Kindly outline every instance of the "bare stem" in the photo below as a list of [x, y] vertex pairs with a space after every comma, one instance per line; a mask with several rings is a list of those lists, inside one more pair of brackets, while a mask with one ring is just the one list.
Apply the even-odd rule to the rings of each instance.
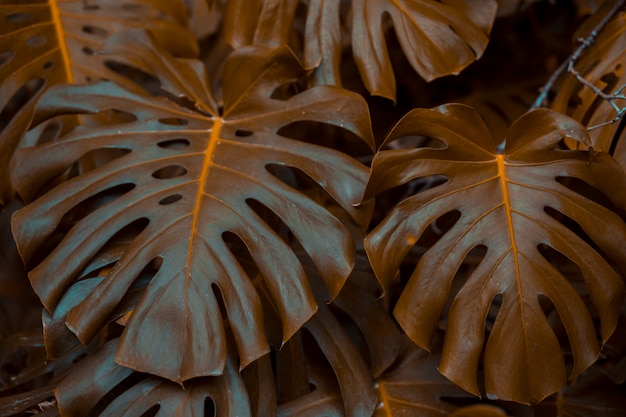
[[[536, 109], [544, 106], [547, 100], [547, 96], [562, 73], [567, 70], [575, 75], [573, 71], [573, 66], [585, 49], [592, 45], [599, 34], [609, 22], [625, 4], [626, 0], [617, 0], [611, 9], [594, 28], [586, 38], [582, 39], [580, 45], [559, 67], [552, 75], [546, 83], [540, 90], [540, 94], [531, 107], [530, 110]], [[622, 86], [615, 95], [620, 94], [626, 86]], [[585, 80], [584, 85], [592, 85]], [[577, 76], [579, 80], [583, 77]]]

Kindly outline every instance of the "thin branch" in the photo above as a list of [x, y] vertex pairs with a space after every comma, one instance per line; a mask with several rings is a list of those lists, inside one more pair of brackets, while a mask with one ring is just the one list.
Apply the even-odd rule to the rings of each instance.
[[[547, 96], [558, 79], [566, 69], [571, 72], [570, 68], [574, 69], [573, 66], [585, 49], [592, 45], [599, 34], [609, 22], [625, 4], [626, 0], [617, 0], [611, 9], [595, 27], [588, 36], [587, 38], [582, 39], [580, 45], [559, 67], [552, 75], [544, 86], [540, 90], [540, 94], [531, 107], [530, 110], [543, 107], [547, 100]], [[624, 89], [625, 86], [619, 89], [620, 91]]]

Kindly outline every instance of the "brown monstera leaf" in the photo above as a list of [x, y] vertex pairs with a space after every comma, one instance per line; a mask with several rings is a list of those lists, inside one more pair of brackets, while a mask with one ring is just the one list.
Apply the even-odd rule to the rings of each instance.
[[[361, 97], [333, 87], [313, 88], [289, 97], [274, 98], [274, 92], [304, 75], [304, 70], [288, 48], [272, 50], [249, 47], [240, 49], [225, 65], [223, 112], [215, 108], [202, 67], [195, 61], [172, 58], [143, 32], [131, 31], [114, 37], [105, 49], [128, 51], [157, 77], [170, 98], [129, 92], [110, 82], [50, 89], [41, 99], [31, 135], [37, 136], [62, 115], [78, 112], [84, 120], [110, 111], [116, 114], [109, 125], [82, 125], [52, 141], [19, 151], [14, 168], [16, 188], [30, 204], [14, 215], [12, 227], [21, 255], [29, 266], [31, 283], [48, 311], [54, 311], [62, 297], [101, 248], [131, 230], [130, 245], [108, 273], [80, 302], [68, 302], [67, 325], [83, 343], [91, 340], [106, 323], [142, 271], [150, 265], [159, 265], [127, 323], [116, 356], [117, 363], [179, 382], [201, 376], [221, 374], [227, 353], [226, 336], [220, 306], [222, 300], [243, 367], [269, 351], [263, 325], [262, 305], [253, 284], [227, 243], [226, 236], [235, 235], [245, 244], [264, 280], [281, 317], [283, 341], [288, 339], [315, 313], [317, 306], [305, 272], [292, 249], [259, 213], [268, 209], [287, 226], [322, 273], [324, 284], [332, 298], [338, 294], [353, 267], [354, 244], [348, 229], [325, 208], [279, 178], [275, 167], [292, 167], [313, 180], [362, 225], [368, 222], [369, 213], [354, 207], [365, 188], [368, 168], [340, 151], [282, 135], [282, 128], [300, 120], [336, 126], [372, 143], [367, 106]], [[83, 156], [100, 152], [107, 154], [108, 162], [89, 170], [71, 171]], [[69, 168], [69, 180], [57, 180]]]
[[[591, 302], [598, 313], [601, 337], [605, 342], [615, 329], [625, 286], [613, 265], [625, 270], [626, 225], [622, 217], [626, 201], [626, 178], [617, 163], [608, 154], [559, 149], [557, 145], [565, 136], [588, 144], [588, 134], [580, 124], [564, 115], [545, 109], [529, 112], [514, 122], [507, 133], [505, 151], [499, 154], [484, 122], [470, 106], [452, 104], [432, 109], [417, 109], [410, 112], [395, 126], [384, 143], [408, 136], [426, 136], [439, 141], [440, 147], [382, 151], [375, 156], [365, 199], [417, 178], [445, 175], [446, 181], [402, 200], [366, 238], [365, 246], [373, 268], [384, 287], [396, 276], [401, 262], [430, 224], [446, 214], [456, 213], [456, 221], [422, 256], [396, 305], [394, 314], [410, 338], [421, 347], [428, 347], [448, 298], [452, 297], [440, 366], [441, 373], [466, 390], [479, 395], [478, 370], [483, 352], [486, 393], [488, 397], [528, 403], [538, 401], [556, 391], [566, 383], [566, 368], [559, 342], [544, 313], [540, 302], [551, 302], [564, 325], [574, 357], [570, 377], [578, 375], [595, 361], [600, 351], [590, 310], [564, 275], [547, 260], [545, 253], [559, 253], [578, 267], [585, 281]], [[478, 247], [486, 248], [487, 252], [455, 296], [449, 293], [455, 273], [469, 252]], [[494, 299], [501, 297], [501, 305], [485, 345], [485, 319]]]
[[108, 342], [94, 354], [90, 355], [75, 366], [71, 373], [56, 387], [55, 394], [62, 417], [84, 417], [97, 415], [101, 417], [131, 417], [149, 414], [156, 417], [179, 417], [216, 415], [228, 417], [241, 416], [251, 416], [247, 392], [242, 378], [233, 359], [227, 359], [223, 375], [200, 378], [185, 384], [184, 388], [168, 380], [152, 376], [148, 376], [137, 373], [116, 363], [113, 359], [120, 339], [115, 339]]
[[13, 190], [9, 184], [8, 161], [28, 128], [36, 100], [46, 89], [53, 85], [102, 79], [121, 79], [114, 71], [105, 65], [106, 58], [95, 53], [110, 35], [123, 29], [136, 27], [149, 28], [168, 50], [182, 56], [194, 56], [198, 54], [198, 48], [192, 33], [185, 28], [187, 20], [183, 3], [158, 0], [124, 1], [110, 0], [95, 0], [85, 1], [73, 0], [25, 1], [9, 0], [0, 5], [0, 110], [1, 116], [0, 129], [0, 202], [7, 202]]
[[394, 75], [385, 40], [384, 20], [386, 16], [390, 18], [401, 46], [409, 62], [422, 78], [429, 81], [445, 75], [456, 74], [480, 57], [486, 48], [498, 5], [496, 0], [487, 0], [479, 2], [468, 0], [352, 0], [352, 48], [357, 65], [367, 88], [372, 94], [394, 99], [396, 90]]

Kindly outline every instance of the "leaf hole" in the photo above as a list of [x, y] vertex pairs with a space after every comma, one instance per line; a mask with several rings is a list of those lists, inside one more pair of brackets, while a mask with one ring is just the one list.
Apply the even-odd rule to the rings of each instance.
[[289, 99], [299, 93], [307, 89], [306, 82], [306, 78], [304, 77], [297, 81], [285, 83], [275, 88], [270, 96], [271, 99], [285, 101]]
[[182, 166], [178, 165], [170, 165], [157, 170], [152, 173], [152, 177], [159, 179], [170, 179], [178, 177], [183, 176], [188, 172], [186, 168]]
[[379, 194], [376, 198], [376, 206], [377, 210], [374, 212], [374, 216], [372, 220], [372, 224], [378, 224], [390, 210], [399, 203], [417, 194], [445, 183], [448, 181], [448, 177], [443, 175], [434, 175], [436, 176], [421, 177], [412, 179], [404, 184], [394, 187]]
[[70, 210], [66, 214], [63, 218], [63, 223], [68, 226], [73, 226], [90, 214], [102, 207], [113, 202], [131, 191], [135, 188], [135, 185], [131, 183], [123, 183], [103, 190], [87, 198], [76, 205]]
[[161, 407], [159, 404], [155, 404], [143, 413], [142, 413], [140, 417], [152, 417], [156, 416], [159, 411]]
[[105, 60], [105, 66], [114, 72], [124, 77], [137, 84], [151, 93], [157, 95], [162, 95], [161, 84], [158, 78], [137, 68], [112, 60]]
[[568, 336], [567, 331], [555, 306], [550, 298], [543, 294], [538, 294], [537, 300], [543, 312], [561, 347], [561, 350], [566, 360], [566, 365], [569, 374], [572, 368], [573, 362], [573, 353]]
[[32, 48], [38, 48], [44, 46], [47, 42], [47, 38], [43, 36], [34, 36], [27, 39], [26, 44], [28, 46]]
[[425, 148], [436, 149], [444, 149], [448, 147], [445, 142], [437, 138], [420, 135], [411, 135], [409, 136], [405, 136], [394, 140], [383, 147], [383, 149], [392, 149], [397, 150]]
[[190, 146], [190, 142], [188, 139], [182, 138], [178, 138], [174, 139], [171, 139], [159, 142], [157, 144], [158, 147], [166, 149], [182, 149], [186, 148]]
[[551, 207], [548, 206], [544, 207], [544, 212], [557, 221], [575, 233], [581, 238], [588, 244], [593, 245], [593, 241], [591, 239], [577, 222], [559, 211]]
[[447, 319], [451, 305], [459, 292], [471, 277], [472, 273], [476, 270], [486, 255], [488, 248], [484, 245], [478, 245], [468, 252], [459, 268], [456, 272], [451, 282], [449, 295], [443, 310], [442, 318], [440, 322], [440, 327], [445, 329], [447, 326]]
[[223, 293], [221, 289], [217, 283], [211, 283], [211, 289], [219, 307], [220, 317], [223, 319], [227, 317], [227, 311]]
[[601, 191], [596, 188], [592, 185], [581, 179], [574, 177], [556, 176], [556, 181], [560, 184], [594, 202], [620, 215], [624, 218], [623, 212], [621, 211], [614, 205], [609, 197]]
[[100, 6], [95, 4], [86, 4], [83, 6], [83, 10], [89, 11], [93, 11], [100, 10]]
[[576, 288], [578, 293], [582, 296], [585, 292], [585, 281], [580, 267], [560, 252], [545, 244], [539, 244], [537, 247], [538, 252], [560, 273], [568, 279]]
[[98, 121], [98, 124], [103, 124], [107, 125], [116, 124], [130, 123], [134, 122], [138, 120], [136, 116], [132, 113], [120, 110], [114, 109], [110, 109], [103, 111], [96, 113], [98, 114], [88, 115], [93, 119]]
[[38, 94], [45, 84], [45, 79], [40, 77], [31, 79], [24, 83], [7, 102], [4, 108], [0, 112], [0, 132], [2, 132], [17, 113], [21, 109], [32, 99]]
[[33, 19], [32, 15], [28, 13], [14, 13], [6, 16], [5, 15], [5, 20], [10, 23], [22, 23], [27, 22]]
[[248, 130], [238, 129], [235, 132], [235, 136], [240, 137], [248, 137], [253, 135], [255, 133], [253, 132]]
[[204, 412], [203, 416], [206, 417], [216, 417], [217, 415], [216, 405], [212, 398], [208, 397], [206, 397], [204, 403]]
[[[324, 123], [315, 121], [305, 120], [300, 120], [292, 122], [280, 128], [277, 132], [278, 135], [291, 139], [322, 146], [332, 149], [340, 150], [356, 158], [371, 158], [372, 152], [367, 144], [358, 136], [350, 130], [351, 127], [348, 121], [342, 121], [340, 116], [332, 123]], [[306, 118], [306, 115], [302, 115], [302, 119]]]
[[175, 126], [180, 126], [187, 125], [188, 121], [185, 119], [173, 117], [169, 117], [171, 118], [161, 118], [157, 120], [161, 123], [161, 124]]
[[228, 248], [242, 268], [248, 277], [256, 277], [259, 275], [259, 271], [255, 262], [248, 248], [241, 238], [237, 234], [230, 232], [224, 232], [222, 235], [222, 239]]
[[182, 195], [178, 194], [173, 194], [175, 195], [171, 195], [160, 200], [158, 204], [161, 205], [167, 205], [172, 204], [182, 199], [183, 197]]
[[75, 165], [77, 174], [84, 174], [122, 157], [130, 153], [132, 150], [120, 148], [99, 148], [97, 149], [93, 149], [89, 151], [80, 158]]
[[133, 372], [105, 393], [89, 412], [84, 415], [98, 416], [115, 400], [131, 388], [140, 383], [149, 377], [149, 374], [146, 374], [137, 372]]
[[[503, 294], [496, 294], [491, 301], [490, 306], [487, 313], [486, 320], [486, 335], [491, 332], [494, 324], [501, 309], [503, 301]], [[486, 342], [487, 336], [485, 336], [485, 344]], [[484, 348], [483, 351], [484, 354]]]
[[100, 38], [106, 38], [109, 36], [108, 31], [102, 28], [96, 26], [90, 25], [86, 25], [81, 28], [84, 33]]
[[94, 54], [94, 50], [90, 47], [89, 46], [85, 46], [81, 49], [84, 54], [88, 56], [92, 56]]
[[15, 55], [13, 51], [2, 51], [4, 52], [0, 52], [0, 67], [2, 66], [11, 60]]
[[53, 65], [54, 64], [50, 61], [47, 62], [43, 65], [43, 69], [50, 69]]

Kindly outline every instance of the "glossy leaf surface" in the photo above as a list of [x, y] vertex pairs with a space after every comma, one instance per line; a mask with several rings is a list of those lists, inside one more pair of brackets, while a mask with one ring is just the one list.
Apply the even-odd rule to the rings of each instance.
[[[212, 410], [222, 417], [251, 416], [247, 394], [241, 377], [233, 360], [227, 360], [224, 375], [199, 379], [186, 384], [184, 388], [170, 381], [152, 376], [142, 376], [114, 362], [118, 339], [109, 342], [97, 352], [77, 365], [70, 376], [57, 387], [55, 391], [62, 417], [104, 416], [127, 417], [140, 416], [157, 408], [156, 416], [198, 417], [208, 415]], [[111, 391], [116, 392], [111, 400]]]
[[[222, 297], [243, 367], [268, 352], [260, 300], [248, 276], [223, 238], [226, 233], [233, 233], [247, 246], [280, 312], [283, 340], [289, 339], [317, 310], [304, 270], [294, 252], [254, 209], [259, 204], [279, 216], [300, 242], [321, 272], [329, 294], [336, 296], [352, 268], [354, 247], [349, 231], [329, 211], [271, 173], [271, 166], [296, 167], [318, 184], [360, 223], [368, 222], [367, 213], [353, 207], [365, 187], [368, 169], [342, 152], [280, 135], [279, 129], [295, 121], [326, 123], [344, 128], [371, 144], [368, 116], [364, 101], [360, 97], [331, 87], [314, 88], [285, 99], [271, 98], [275, 89], [300, 77], [304, 71], [286, 47], [272, 51], [254, 48], [241, 49], [225, 67], [223, 117], [215, 108], [202, 71], [193, 61], [174, 59], [138, 31], [115, 38], [152, 69], [166, 91], [191, 102], [188, 108], [169, 99], [133, 93], [110, 83], [52, 89], [42, 99], [36, 121], [42, 124], [30, 134], [35, 135], [58, 115], [77, 112], [85, 117], [112, 110], [127, 117], [104, 127], [80, 126], [58, 140], [20, 151], [15, 171], [18, 190], [25, 199], [32, 200], [42, 191], [42, 187], [88, 153], [115, 148], [117, 157], [50, 189], [14, 217], [13, 230], [24, 260], [37, 263], [30, 273], [31, 282], [47, 309], [52, 311], [80, 272], [106, 243], [129, 224], [143, 224], [126, 252], [103, 281], [68, 313], [67, 324], [83, 342], [90, 341], [108, 319], [143, 269], [156, 259], [161, 264], [125, 329], [116, 358], [120, 364], [180, 382], [194, 377], [221, 374], [226, 356], [226, 341], [219, 304]], [[56, 248], [43, 261], [36, 260], [36, 251], [77, 207], [88, 209], [72, 225]], [[104, 203], [91, 208], [86, 202], [107, 194], [111, 189], [122, 190]], [[114, 42], [106, 49], [116, 50]]]
[[106, 58], [95, 54], [103, 42], [112, 34], [126, 28], [138, 27], [149, 28], [167, 49], [181, 56], [194, 56], [198, 54], [198, 48], [192, 34], [185, 29], [186, 19], [185, 10], [180, 3], [155, 0], [127, 1], [96, 0], [86, 3], [78, 0], [20, 1], [11, 1], [0, 3], [0, 113], [5, 120], [0, 125], [0, 173], [3, 179], [0, 183], [0, 202], [7, 201], [11, 191], [8, 180], [8, 161], [28, 128], [36, 100], [46, 89], [53, 85], [65, 83], [83, 82], [105, 78], [120, 80], [119, 76], [105, 64]]
[[415, 70], [427, 81], [446, 75], [456, 74], [481, 56], [488, 42], [488, 36], [496, 14], [497, 4], [495, 0], [476, 2], [468, 0], [446, 0], [442, 1], [428, 0], [409, 1], [405, 0], [352, 0], [353, 19], [352, 26], [352, 47], [359, 70], [367, 88], [372, 94], [394, 99], [396, 90], [394, 76], [385, 41], [385, 16], [389, 17], [405, 55]]
[[[574, 357], [571, 376], [578, 375], [598, 358], [599, 351], [596, 329], [589, 310], [567, 279], [543, 254], [546, 246], [566, 257], [581, 270], [590, 298], [599, 315], [601, 337], [605, 342], [615, 329], [624, 292], [624, 285], [612, 262], [624, 269], [626, 226], [621, 216], [626, 200], [626, 179], [621, 169], [611, 157], [602, 153], [591, 159], [588, 152], [557, 149], [557, 145], [565, 136], [588, 144], [589, 139], [584, 128], [572, 119], [549, 110], [537, 110], [520, 117], [509, 129], [504, 154], [498, 154], [485, 124], [471, 107], [453, 104], [429, 110], [415, 109], [405, 116], [387, 137], [386, 143], [402, 137], [423, 135], [440, 141], [444, 147], [381, 151], [373, 160], [373, 171], [366, 193], [366, 199], [416, 178], [444, 175], [447, 181], [402, 200], [366, 239], [365, 246], [374, 270], [384, 287], [395, 277], [402, 261], [429, 225], [447, 213], [458, 213], [458, 219], [420, 259], [396, 306], [394, 314], [409, 337], [420, 346], [427, 349], [448, 298], [452, 297], [440, 369], [444, 375], [468, 391], [478, 394], [478, 366], [483, 351], [486, 392], [488, 397], [525, 402], [538, 401], [558, 390], [567, 382], [566, 368], [559, 343], [542, 310], [540, 298], [545, 297], [555, 307], [567, 333]], [[449, 294], [455, 273], [469, 252], [476, 247], [485, 247], [487, 253], [457, 294]], [[486, 313], [497, 296], [503, 297], [499, 311], [483, 350]], [[563, 178], [577, 179], [606, 196], [603, 206]]]

